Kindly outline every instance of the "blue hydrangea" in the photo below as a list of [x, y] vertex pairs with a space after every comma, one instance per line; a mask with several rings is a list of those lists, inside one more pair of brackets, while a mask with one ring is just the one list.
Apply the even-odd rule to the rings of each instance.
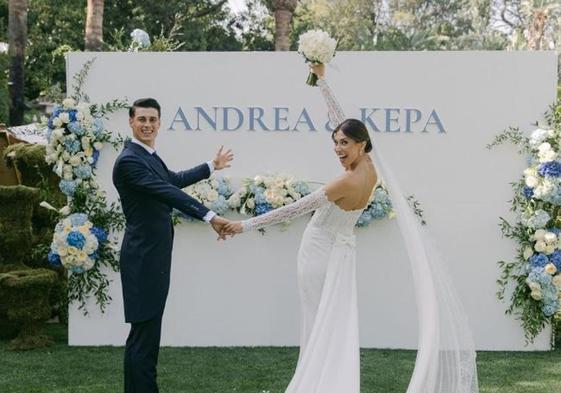
[[219, 195], [219, 196], [216, 200], [211, 203], [210, 209], [215, 212], [219, 215], [222, 215], [227, 212], [227, 211], [229, 207], [226, 199], [223, 195]]
[[560, 250], [556, 250], [549, 256], [551, 263], [553, 263], [557, 269], [557, 270], [561, 271], [561, 252]]
[[76, 190], [77, 185], [75, 181], [61, 180], [59, 183], [59, 187], [62, 192], [66, 195], [69, 196], [73, 196]]
[[293, 188], [295, 191], [303, 196], [304, 196], [310, 193], [309, 187], [307, 183], [298, 181], [293, 184]]
[[52, 128], [46, 127], [45, 130], [46, 135], [48, 143], [49, 142], [51, 142], [51, 138], [53, 130]]
[[558, 292], [556, 286], [551, 283], [546, 285], [542, 286], [542, 290], [543, 302], [547, 304], [556, 302], [558, 298], [557, 294]]
[[543, 267], [534, 267], [536, 268], [532, 268], [528, 276], [528, 280], [536, 282], [543, 286], [543, 285], [547, 285], [551, 283], [551, 275], [545, 272]]
[[74, 174], [79, 178], [82, 179], [87, 179], [91, 177], [92, 175], [92, 168], [88, 165], [79, 165], [73, 169]]
[[561, 189], [559, 186], [555, 185], [554, 186], [550, 193], [546, 196], [542, 198], [544, 200], [548, 202], [552, 203], [556, 205], [561, 205]]
[[549, 263], [549, 259], [546, 255], [542, 253], [537, 253], [539, 254], [535, 254], [530, 258], [530, 262], [532, 266], [533, 267], [543, 267]]
[[85, 272], [86, 270], [84, 268], [76, 266], [72, 266], [70, 269], [71, 272], [73, 273], [80, 274]]
[[532, 198], [534, 194], [534, 192], [533, 188], [526, 186], [525, 186], [523, 190], [523, 192], [524, 196], [528, 199]]
[[69, 114], [69, 118], [70, 122], [76, 122], [77, 120], [77, 110], [73, 109], [72, 110], [68, 110], [67, 113]]
[[256, 205], [261, 204], [266, 204], [267, 202], [267, 201], [264, 194], [260, 192], [256, 192], [258, 193], [255, 193], [255, 203]]
[[260, 215], [268, 212], [272, 210], [273, 210], [272, 205], [271, 205], [268, 203], [258, 203], [257, 205], [256, 203], [255, 211], [256, 215]]
[[62, 266], [61, 259], [60, 261], [60, 256], [56, 253], [52, 251], [49, 251], [48, 256], [48, 260], [51, 265], [55, 267], [58, 267]]
[[89, 258], [93, 260], [97, 260], [99, 257], [99, 255], [96, 250], [95, 252], [92, 252], [94, 253], [88, 255]]
[[559, 306], [558, 302], [551, 302], [553, 303], [544, 304], [542, 307], [542, 311], [545, 316], [552, 316], [557, 310]]
[[80, 151], [81, 149], [81, 143], [79, 140], [75, 139], [66, 138], [64, 142], [64, 146], [66, 151], [70, 153], [76, 153]]
[[70, 219], [73, 226], [79, 226], [83, 225], [88, 221], [88, 217], [87, 214], [83, 213], [75, 213], [67, 217]]
[[103, 122], [101, 118], [96, 117], [94, 120], [92, 124], [93, 132], [95, 136], [98, 136], [103, 132], [104, 128]]
[[78, 121], [72, 121], [74, 122], [70, 122], [67, 127], [69, 131], [78, 136], [80, 136], [84, 135], [85, 131], [84, 129]]
[[54, 119], [63, 111], [59, 108], [61, 107], [55, 107], [53, 110], [53, 112], [49, 118], [48, 121], [48, 127], [52, 129], [56, 128], [53, 123]]
[[92, 227], [90, 230], [90, 231], [97, 239], [99, 243], [102, 243], [106, 241], [107, 239], [107, 234], [105, 230], [101, 228], [97, 227]]
[[560, 229], [556, 227], [552, 227], [552, 228], [547, 229], [548, 231], [553, 233], [558, 236], [561, 232], [561, 229]]
[[84, 245], [86, 240], [84, 235], [78, 231], [71, 231], [67, 236], [67, 243], [71, 246], [81, 249]]
[[368, 210], [364, 210], [361, 215], [357, 221], [356, 225], [360, 227], [366, 226], [369, 225], [370, 221], [372, 220], [372, 216], [369, 212]]
[[545, 211], [540, 209], [541, 210], [536, 210], [532, 216], [527, 220], [527, 225], [535, 229], [537, 229], [544, 228], [551, 218], [549, 214]]
[[561, 162], [555, 161], [551, 161], [541, 164], [538, 168], [538, 173], [543, 176], [548, 177], [560, 177], [561, 175]]
[[232, 193], [231, 189], [226, 182], [220, 181], [217, 188], [217, 192], [221, 195], [226, 196], [224, 197], [229, 197]]
[[93, 149], [92, 158], [93, 156], [93, 162], [92, 166], [95, 168], [97, 164], [98, 158], [99, 160], [100, 152], [98, 150], [94, 149]]

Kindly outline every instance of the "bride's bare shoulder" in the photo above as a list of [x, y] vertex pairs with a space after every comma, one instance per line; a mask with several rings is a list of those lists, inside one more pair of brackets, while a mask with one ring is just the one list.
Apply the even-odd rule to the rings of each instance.
[[345, 196], [346, 192], [348, 192], [349, 188], [353, 187], [355, 182], [351, 174], [346, 173], [328, 182], [324, 188], [328, 200], [333, 202], [338, 200]]

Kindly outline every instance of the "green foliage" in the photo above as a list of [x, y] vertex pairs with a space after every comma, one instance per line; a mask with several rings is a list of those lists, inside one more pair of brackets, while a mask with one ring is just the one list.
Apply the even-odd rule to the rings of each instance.
[[4, 53], [5, 54], [0, 54], [0, 123], [8, 124], [9, 118], [9, 104], [10, 100], [8, 86], [8, 75], [9, 59], [8, 55]]

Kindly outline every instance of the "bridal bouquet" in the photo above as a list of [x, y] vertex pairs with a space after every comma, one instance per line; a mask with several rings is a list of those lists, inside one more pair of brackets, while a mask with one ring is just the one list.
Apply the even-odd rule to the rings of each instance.
[[305, 182], [296, 180], [291, 176], [285, 175], [259, 175], [251, 179], [246, 180], [241, 188], [228, 199], [229, 206], [234, 209], [243, 214], [254, 216], [260, 215], [266, 213], [271, 210], [287, 205], [297, 200], [310, 193], [309, 185]]
[[107, 241], [107, 234], [102, 228], [94, 227], [86, 214], [82, 213], [74, 213], [58, 222], [56, 226], [48, 257], [49, 262], [54, 266], [63, 266], [74, 273], [82, 273], [92, 268], [99, 257], [99, 251], [103, 243]]
[[[326, 64], [334, 57], [337, 44], [337, 41], [329, 36], [329, 34], [321, 30], [310, 30], [300, 35], [298, 43], [298, 53], [303, 55], [307, 63], [322, 64]], [[317, 86], [317, 76], [313, 73], [311, 71], [306, 82], [309, 86]]]
[[197, 200], [211, 210], [215, 212], [219, 215], [224, 215], [229, 209], [228, 199], [233, 193], [230, 179], [229, 178], [217, 176], [210, 179], [204, 180], [183, 189], [186, 193]]
[[395, 217], [395, 212], [388, 192], [383, 185], [378, 185], [372, 192], [368, 205], [363, 211], [356, 224], [357, 227], [364, 227], [369, 225], [371, 221], [384, 219], [386, 217], [391, 219]]
[[46, 162], [54, 165], [53, 170], [61, 179], [59, 185], [60, 190], [69, 197], [73, 196], [77, 187], [81, 182], [90, 180], [104, 142], [110, 140], [110, 135], [106, 133], [101, 119], [93, 114], [88, 103], [76, 103], [71, 97], [63, 100], [62, 107], [56, 107], [48, 120], [44, 119], [47, 132]]

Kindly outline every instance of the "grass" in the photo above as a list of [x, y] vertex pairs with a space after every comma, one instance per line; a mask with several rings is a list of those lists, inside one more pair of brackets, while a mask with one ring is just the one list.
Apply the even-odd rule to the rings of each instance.
[[[298, 355], [298, 348], [259, 347], [255, 348], [162, 348], [159, 361], [159, 383], [161, 393], [183, 392], [196, 393], [283, 393], [291, 377]], [[0, 391], [8, 393], [95, 393], [122, 392], [122, 347], [67, 347], [66, 342], [66, 328], [59, 325], [47, 325], [47, 332], [55, 337], [56, 344], [50, 348], [24, 352], [11, 352], [6, 350], [7, 341], [0, 341]], [[481, 393], [561, 393], [561, 350], [549, 352], [479, 352], [478, 365]], [[362, 393], [405, 393], [415, 360], [415, 351], [389, 350], [363, 350], [361, 354], [361, 365]]]

